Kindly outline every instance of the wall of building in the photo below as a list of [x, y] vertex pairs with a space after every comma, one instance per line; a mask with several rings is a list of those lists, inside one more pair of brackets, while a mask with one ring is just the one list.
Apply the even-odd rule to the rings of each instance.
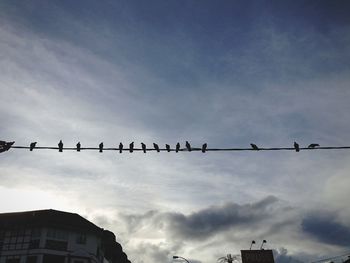
[[111, 232], [101, 228], [77, 214], [49, 209], [47, 210], [40, 210], [0, 214], [0, 263], [130, 263], [120, 244], [116, 242], [115, 235]]
[[92, 262], [101, 263], [104, 261], [103, 254], [101, 247], [102, 244], [101, 237], [91, 233], [86, 233], [82, 231], [72, 231], [56, 228], [40, 227], [42, 228], [16, 228], [12, 230], [3, 230], [2, 245], [0, 248], [0, 263], [8, 263], [8, 261], [15, 263], [47, 263], [44, 261], [54, 261], [56, 260], [44, 255], [56, 255], [58, 260], [61, 262], [59, 255], [65, 258], [63, 263], [94, 263]]

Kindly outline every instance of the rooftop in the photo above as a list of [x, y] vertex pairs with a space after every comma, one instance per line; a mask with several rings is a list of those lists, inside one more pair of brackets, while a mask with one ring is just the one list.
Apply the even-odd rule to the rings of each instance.
[[6, 228], [6, 227], [10, 228], [17, 225], [40, 226], [63, 227], [67, 229], [76, 229], [89, 231], [94, 232], [101, 232], [104, 230], [97, 226], [83, 217], [76, 213], [72, 213], [55, 210], [51, 209], [41, 210], [9, 213], [0, 213], [0, 225]]

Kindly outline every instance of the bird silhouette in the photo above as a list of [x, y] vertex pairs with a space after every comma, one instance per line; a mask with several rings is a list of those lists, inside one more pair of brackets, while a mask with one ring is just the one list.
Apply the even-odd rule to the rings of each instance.
[[180, 149], [180, 143], [177, 143], [176, 145], [176, 149], [175, 150], [177, 154]]
[[206, 152], [207, 148], [207, 143], [204, 143], [202, 146], [201, 152], [202, 151], [204, 154]]
[[296, 142], [294, 142], [294, 147], [296, 152], [299, 152], [300, 151], [299, 144]]
[[119, 153], [122, 153], [123, 149], [123, 144], [121, 142], [119, 145]]
[[33, 142], [31, 143], [30, 144], [30, 151], [34, 151], [33, 150], [36, 146], [37, 142]]
[[103, 152], [103, 148], [104, 146], [102, 141], [99, 145], [99, 152], [102, 153]]
[[141, 143], [142, 149], [145, 154], [146, 152], [146, 145], [143, 143]]
[[313, 143], [309, 145], [309, 146], [307, 147], [312, 149], [320, 146], [320, 145], [316, 143]]
[[186, 147], [189, 152], [191, 152], [192, 151], [190, 143], [187, 141], [186, 142]]
[[80, 152], [81, 149], [81, 145], [79, 141], [76, 145], [78, 153], [79, 152]]
[[255, 144], [252, 143], [250, 144], [253, 150], [259, 150], [258, 146]]
[[63, 143], [61, 139], [59, 143], [58, 142], [59, 152], [63, 152]]
[[129, 152], [132, 153], [134, 149], [134, 142], [132, 142], [131, 144], [130, 142], [129, 148]]
[[169, 153], [170, 151], [170, 145], [168, 144], [164, 145], [166, 146], [166, 149]]
[[161, 152], [160, 151], [158, 144], [154, 143], [153, 144], [154, 148], [157, 152]]
[[13, 142], [7, 142], [5, 148], [4, 146], [5, 151], [9, 150], [15, 142], [16, 141], [11, 141]]
[[15, 142], [14, 141], [12, 142], [0, 141], [0, 153], [3, 152], [8, 151]]

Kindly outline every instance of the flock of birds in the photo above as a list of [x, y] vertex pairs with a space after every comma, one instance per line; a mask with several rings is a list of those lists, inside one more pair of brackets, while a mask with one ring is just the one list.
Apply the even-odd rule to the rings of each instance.
[[[180, 151], [200, 151], [204, 153], [209, 150], [213, 151], [228, 150], [257, 150], [255, 151], [264, 150], [293, 149], [293, 148], [260, 148], [255, 144], [251, 143], [251, 148], [246, 148], [224, 149], [208, 149], [207, 143], [205, 143], [199, 148], [193, 148], [187, 140], [185, 143], [185, 148], [181, 148], [179, 141], [175, 146], [175, 148], [171, 148], [170, 144], [165, 144], [165, 149], [161, 149], [157, 143], [153, 143], [153, 148], [147, 148], [145, 143], [141, 142], [141, 148], [135, 148], [134, 142], [130, 143], [128, 148], [124, 147], [123, 143], [120, 143], [118, 148], [104, 148], [103, 141], [99, 144], [98, 148], [82, 148], [81, 144], [79, 141], [74, 148], [64, 148], [63, 140], [59, 140], [58, 147], [37, 147], [37, 142], [30, 143], [29, 147], [25, 146], [13, 146], [14, 142], [0, 141], [0, 152], [4, 152], [9, 150], [11, 148], [15, 148], [28, 149], [32, 151], [37, 148], [38, 149], [58, 149], [59, 152], [63, 152], [63, 150], [75, 150], [79, 152], [82, 150], [99, 150], [99, 152], [103, 152], [103, 150], [116, 150], [120, 153], [124, 151], [128, 151], [131, 153], [134, 151], [143, 151], [144, 154], [148, 151], [158, 151], [156, 152], [165, 151], [169, 152], [174, 150], [176, 153]], [[306, 148], [310, 149], [314, 149], [320, 146], [320, 145], [316, 143], [312, 143]], [[300, 147], [298, 143], [294, 142], [294, 148], [296, 152], [300, 152]]]
[[[107, 148], [110, 149], [119, 150], [120, 153], [124, 152], [123, 151], [123, 150], [127, 150], [131, 153], [135, 150], [140, 150], [135, 148], [135, 146], [134, 142], [129, 143], [129, 148], [124, 149], [124, 147], [123, 143], [119, 143], [119, 148]], [[147, 147], [145, 143], [141, 142], [141, 150], [145, 153], [149, 150], [154, 150], [158, 152], [162, 150], [157, 143], [153, 143], [153, 147], [152, 149], [148, 148], [147, 150]], [[63, 143], [61, 139], [58, 144], [58, 148], [59, 152], [63, 152], [64, 147], [63, 149], [64, 144]], [[83, 149], [91, 149], [89, 148], [82, 148], [80, 142], [77, 142], [75, 150], [80, 151]], [[188, 141], [187, 140], [185, 144], [187, 152], [188, 151], [192, 151], [192, 149], [193, 149]], [[104, 145], [102, 141], [98, 146], [99, 152], [103, 152], [104, 148]], [[175, 152], [178, 152], [184, 150], [180, 148], [180, 143], [177, 143], [175, 147]], [[29, 150], [32, 151], [36, 146], [37, 142], [32, 142], [29, 147]], [[207, 143], [204, 143], [201, 148], [202, 153], [206, 152], [207, 148]], [[173, 150], [169, 144], [165, 144], [165, 150], [169, 152]]]

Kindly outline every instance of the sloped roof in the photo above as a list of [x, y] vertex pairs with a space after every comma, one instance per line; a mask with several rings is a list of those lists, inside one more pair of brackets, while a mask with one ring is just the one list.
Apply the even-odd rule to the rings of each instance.
[[4, 227], [10, 227], [18, 225], [37, 226], [44, 226], [59, 227], [67, 229], [76, 230], [82, 230], [96, 232], [102, 234], [103, 229], [97, 226], [91, 222], [76, 213], [72, 213], [66, 212], [50, 209], [46, 210], [40, 210], [20, 212], [10, 213], [0, 213], [0, 225]]

